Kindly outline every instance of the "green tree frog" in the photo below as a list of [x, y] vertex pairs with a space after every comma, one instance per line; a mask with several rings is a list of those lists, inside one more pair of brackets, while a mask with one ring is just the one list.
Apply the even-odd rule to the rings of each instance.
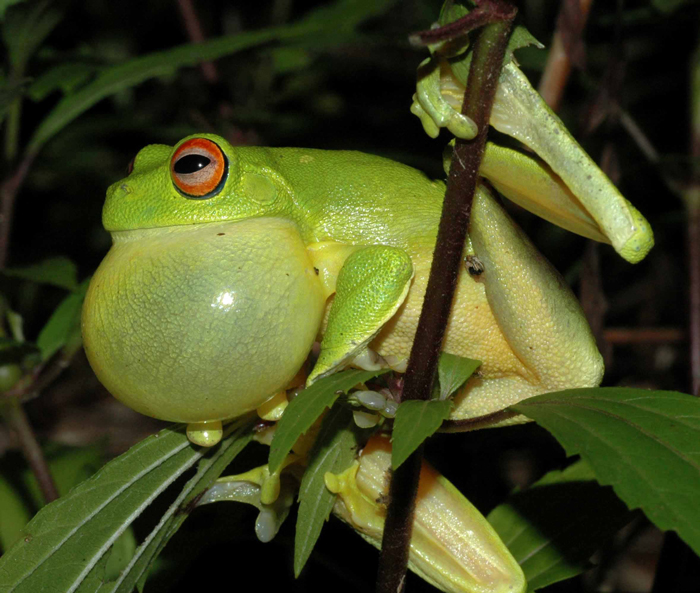
[[[103, 225], [112, 235], [114, 244], [92, 280], [83, 311], [83, 332], [87, 356], [98, 377], [112, 394], [139, 412], [162, 419], [188, 423], [191, 440], [209, 446], [220, 438], [222, 422], [255, 409], [286, 387], [303, 364], [316, 339], [321, 341], [320, 354], [307, 380], [309, 384], [345, 366], [365, 360], [368, 351], [379, 353], [381, 363], [403, 371], [410, 351], [427, 282], [445, 185], [408, 166], [366, 153], [295, 148], [234, 147], [219, 135], [199, 134], [185, 138], [174, 146], [150, 145], [139, 151], [129, 176], [109, 187], [103, 213]], [[452, 419], [471, 419], [493, 414], [526, 397], [557, 389], [598, 385], [604, 372], [601, 357], [576, 299], [558, 273], [543, 258], [484, 185], [476, 193], [465, 257], [480, 264], [462, 271], [444, 344], [446, 352], [483, 361], [480, 370], [457, 395]], [[485, 163], [494, 177], [516, 189], [521, 202], [556, 213], [573, 203], [579, 226], [587, 228], [593, 236], [606, 241], [609, 233], [590, 215], [586, 207], [550, 169], [519, 162], [509, 150], [490, 145]], [[614, 228], [628, 221], [605, 221]], [[515, 421], [505, 413], [499, 422]]]

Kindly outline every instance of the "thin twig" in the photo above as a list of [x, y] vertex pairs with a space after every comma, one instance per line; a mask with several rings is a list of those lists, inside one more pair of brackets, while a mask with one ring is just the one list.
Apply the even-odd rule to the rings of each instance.
[[[177, 4], [188, 36], [193, 43], [200, 43], [205, 40], [202, 26], [191, 0], [178, 0]], [[203, 61], [198, 65], [206, 82], [214, 84], [219, 80], [218, 73], [215, 64], [211, 61]]]
[[13, 398], [7, 401], [4, 407], [5, 415], [8, 425], [17, 435], [24, 455], [37, 481], [43, 496], [47, 504], [57, 499], [59, 494], [42, 450], [38, 443], [21, 403], [17, 399]]
[[687, 334], [683, 329], [670, 327], [627, 328], [624, 327], [609, 327], [604, 330], [604, 337], [605, 341], [611, 344], [666, 344], [684, 342], [687, 338]]
[[698, 164], [700, 159], [700, 88], [700, 42], [695, 51], [691, 64], [690, 80], [691, 92], [691, 127], [690, 152], [692, 163], [691, 183], [683, 194], [688, 216], [687, 227], [688, 262], [689, 270], [689, 302], [690, 310], [689, 325], [690, 347], [691, 386], [693, 395], [700, 396], [700, 172]]
[[[430, 275], [406, 374], [402, 398], [406, 400], [427, 400], [430, 396], [436, 373], [438, 360], [454, 294], [470, 217], [472, 199], [478, 183], [478, 173], [487, 137], [490, 114], [509, 37], [512, 21], [506, 20], [488, 25], [481, 31], [475, 46], [462, 111], [476, 123], [479, 132], [476, 138], [470, 141], [457, 140], [453, 155]], [[392, 475], [376, 588], [377, 593], [400, 593], [404, 588], [418, 481], [422, 456], [422, 446]], [[515, 15], [515, 9], [506, 3], [500, 3], [499, 12]]]
[[8, 258], [9, 250], [9, 241], [11, 230], [15, 200], [20, 188], [24, 182], [33, 162], [35, 155], [34, 153], [27, 153], [22, 160], [12, 175], [0, 184], [0, 269], [4, 269]]
[[514, 19], [517, 9], [513, 6], [490, 0], [480, 0], [477, 7], [461, 18], [442, 27], [416, 32], [409, 36], [409, 41], [413, 46], [418, 47], [449, 41], [463, 37], [470, 32], [491, 23]]
[[689, 322], [691, 377], [691, 393], [700, 397], [700, 204], [688, 207], [688, 255], [689, 277], [689, 293], [690, 315]]
[[583, 55], [582, 33], [586, 23], [592, 0], [564, 0], [561, 5], [556, 27], [544, 72], [539, 83], [539, 92], [550, 107], [557, 111], [571, 71], [572, 65], [582, 65]]

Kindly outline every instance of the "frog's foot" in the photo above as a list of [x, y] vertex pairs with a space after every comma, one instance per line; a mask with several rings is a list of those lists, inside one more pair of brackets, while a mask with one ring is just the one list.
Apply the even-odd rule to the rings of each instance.
[[406, 358], [402, 358], [392, 355], [388, 355], [384, 356], [379, 354], [370, 348], [366, 348], [356, 356], [353, 359], [350, 364], [353, 367], [369, 371], [388, 369], [401, 373], [405, 373], [408, 361]]
[[[270, 474], [267, 466], [262, 466], [242, 474], [219, 478], [213, 486], [209, 488], [200, 500], [198, 505], [224, 501], [242, 502], [253, 505], [260, 511], [255, 524], [255, 532], [258, 539], [264, 543], [272, 540], [287, 516], [296, 497], [297, 483], [288, 476], [280, 476], [281, 469], [274, 474]], [[288, 456], [284, 463], [283, 467], [296, 460], [296, 456]]]
[[[560, 179], [569, 191], [576, 203], [599, 228], [605, 238], [623, 258], [634, 264], [643, 259], [654, 244], [653, 234], [648, 223], [641, 215], [623, 196], [572, 136], [558, 117], [554, 114], [517, 66], [512, 61], [503, 67], [489, 124], [516, 139], [535, 152]], [[507, 177], [514, 177], [512, 170]], [[486, 175], [493, 182], [493, 178]]]
[[[623, 196], [572, 136], [558, 117], [553, 113], [514, 62], [510, 61], [502, 69], [489, 123], [500, 132], [511, 136], [536, 153], [544, 162], [513, 150], [497, 147], [486, 154], [480, 171], [503, 195], [536, 214], [566, 229], [595, 240], [610, 243], [621, 257], [632, 263], [642, 260], [654, 244], [653, 234], [648, 222]], [[447, 127], [455, 136], [468, 139], [453, 122], [454, 114], [460, 114], [465, 86], [447, 61], [433, 59], [420, 64], [418, 85], [411, 111], [420, 118], [426, 133], [436, 138], [441, 127]]]
[[410, 256], [401, 249], [380, 245], [364, 247], [348, 257], [338, 275], [335, 298], [330, 310], [327, 328], [324, 334], [319, 357], [307, 381], [307, 385], [347, 364], [356, 356], [363, 351], [384, 325], [396, 312], [406, 298], [413, 275], [413, 265]]
[[288, 405], [288, 400], [286, 390], [284, 390], [277, 393], [271, 398], [258, 407], [256, 411], [259, 417], [263, 420], [274, 422], [279, 421], [284, 411]]
[[388, 394], [388, 390], [384, 390], [385, 393], [369, 390], [356, 390], [348, 399], [349, 403], [358, 407], [353, 413], [355, 424], [361, 428], [369, 428], [377, 425], [383, 417], [394, 418], [398, 407], [398, 403]]
[[426, 133], [434, 139], [438, 136], [440, 128], [446, 128], [457, 137], [468, 140], [474, 138], [478, 132], [478, 128], [473, 120], [460, 112], [464, 89], [452, 75], [446, 61], [428, 58], [419, 65], [418, 72], [418, 79], [416, 93], [413, 97], [411, 112], [420, 119]]
[[205, 447], [211, 447], [217, 444], [221, 441], [223, 434], [223, 428], [221, 420], [208, 422], [191, 423], [187, 425], [186, 433], [189, 440], [194, 444]]

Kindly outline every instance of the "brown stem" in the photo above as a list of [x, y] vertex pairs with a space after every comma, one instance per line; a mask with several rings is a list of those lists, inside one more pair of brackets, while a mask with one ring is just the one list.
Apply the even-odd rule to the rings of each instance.
[[[480, 33], [475, 46], [462, 111], [476, 123], [479, 133], [472, 141], [457, 140], [453, 155], [428, 285], [406, 373], [402, 396], [404, 400], [426, 400], [430, 397], [436, 373], [438, 360], [454, 294], [468, 228], [472, 202], [479, 178], [478, 173], [487, 137], [490, 114], [509, 37], [512, 21], [507, 20], [487, 25]], [[392, 475], [376, 588], [377, 593], [400, 593], [404, 587], [422, 452], [422, 446]], [[508, 4], [500, 3], [501, 12], [507, 12]]]
[[25, 179], [33, 162], [35, 155], [34, 153], [27, 153], [11, 177], [4, 180], [0, 186], [0, 270], [5, 268], [9, 252], [9, 239], [11, 231], [14, 205], [17, 194]]
[[689, 205], [688, 212], [688, 243], [689, 289], [690, 315], [689, 324], [691, 373], [692, 393], [700, 397], [700, 205]]
[[580, 65], [583, 58], [581, 36], [586, 23], [592, 0], [564, 0], [561, 6], [545, 69], [539, 83], [539, 91], [546, 102], [554, 111], [558, 110], [563, 93], [571, 71], [572, 64]]
[[[178, 0], [178, 7], [188, 36], [193, 43], [201, 43], [205, 38], [200, 21], [191, 0]], [[218, 73], [215, 64], [210, 61], [204, 61], [199, 64], [202, 75], [206, 82], [213, 84], [218, 81]]]
[[473, 30], [483, 27], [488, 24], [507, 20], [512, 21], [515, 17], [517, 9], [513, 6], [490, 0], [480, 0], [477, 7], [461, 18], [438, 28], [415, 32], [408, 37], [411, 44], [418, 47], [452, 40], [465, 35]]
[[54, 481], [42, 450], [38, 443], [21, 403], [16, 398], [6, 400], [5, 416], [10, 427], [16, 433], [24, 455], [37, 481], [43, 496], [47, 504], [57, 499], [59, 495]]
[[604, 330], [604, 338], [607, 343], [614, 344], [665, 344], [682, 342], [686, 340], [686, 333], [683, 329], [670, 327], [628, 328], [621, 327], [617, 328], [612, 327]]

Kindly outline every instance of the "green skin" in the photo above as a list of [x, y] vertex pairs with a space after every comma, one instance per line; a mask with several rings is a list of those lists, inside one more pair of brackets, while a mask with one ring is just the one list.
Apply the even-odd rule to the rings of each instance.
[[[383, 357], [380, 363], [401, 370], [409, 353], [426, 284], [445, 186], [400, 163], [357, 152], [235, 147], [219, 136], [203, 134], [184, 138], [177, 146], [150, 145], [139, 152], [130, 176], [110, 186], [102, 218], [106, 229], [111, 232], [115, 243], [91, 282], [84, 309], [83, 324], [86, 352], [99, 378], [114, 395], [139, 412], [163, 419], [189, 423], [192, 441], [211, 446], [221, 437], [221, 422], [255, 409], [286, 386], [302, 366], [316, 338], [322, 337], [321, 352], [307, 384], [350, 364], [364, 364], [368, 346]], [[483, 186], [475, 197], [467, 254], [475, 254], [485, 270], [478, 276], [462, 271], [444, 350], [483, 361], [481, 371], [457, 395], [453, 419], [474, 419], [497, 412], [526, 397], [556, 389], [597, 385], [602, 377], [602, 361], [582, 312], [570, 290]], [[170, 177], [170, 159], [179, 145], [196, 136], [214, 141], [228, 157], [228, 176], [220, 192], [207, 199], [189, 199], [177, 192]], [[555, 209], [567, 190], [551, 171], [518, 161], [520, 153], [490, 145], [485, 161], [506, 185], [522, 175], [548, 191]], [[505, 412], [489, 425], [519, 421]], [[527, 198], [528, 187], [518, 187]]]

